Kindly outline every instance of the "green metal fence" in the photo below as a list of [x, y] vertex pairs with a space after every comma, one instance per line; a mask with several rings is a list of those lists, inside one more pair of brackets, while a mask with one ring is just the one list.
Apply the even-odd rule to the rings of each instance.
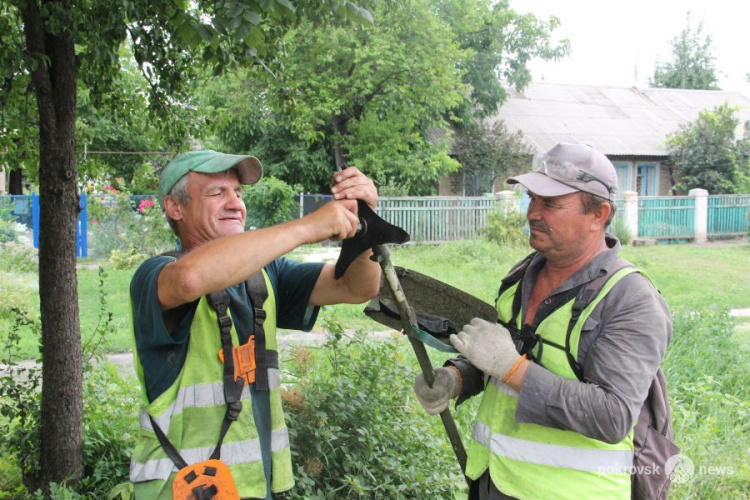
[[739, 195], [717, 195], [708, 197], [708, 238], [724, 238], [741, 236], [748, 234], [750, 226], [750, 194], [743, 194]]
[[485, 225], [487, 215], [496, 207], [496, 202], [493, 198], [479, 197], [383, 197], [378, 200], [377, 213], [385, 220], [406, 230], [411, 235], [411, 241], [422, 242], [440, 242], [461, 239], [469, 239], [479, 237], [481, 228]]
[[[86, 202], [86, 196], [82, 197], [82, 211], [79, 218], [78, 255], [82, 257], [108, 257], [112, 249], [132, 246], [148, 251], [146, 243], [174, 245], [174, 237], [167, 229], [154, 195], [144, 196], [116, 197], [112, 195], [95, 195], [91, 204]], [[496, 208], [498, 201], [487, 197], [381, 197], [378, 202], [377, 213], [386, 220], [406, 230], [414, 242], [441, 242], [479, 237], [489, 214]], [[668, 242], [689, 241], [695, 239], [695, 198], [686, 196], [672, 197], [641, 197], [638, 201], [638, 237]], [[736, 195], [716, 195], [708, 197], [707, 218], [702, 224], [707, 224], [707, 238], [715, 239], [747, 235], [750, 227], [750, 194]], [[0, 220], [26, 225], [32, 234], [34, 246], [38, 246], [38, 195], [26, 196], [0, 196]], [[324, 195], [296, 195], [300, 208], [300, 216], [306, 215], [332, 198]], [[624, 222], [624, 200], [618, 199], [617, 221]], [[528, 201], [520, 198], [519, 209], [524, 214]]]
[[638, 202], [639, 207], [638, 214], [638, 237], [661, 240], [686, 240], [694, 238], [695, 202], [694, 197], [682, 196], [667, 196], [663, 197], [641, 197]]

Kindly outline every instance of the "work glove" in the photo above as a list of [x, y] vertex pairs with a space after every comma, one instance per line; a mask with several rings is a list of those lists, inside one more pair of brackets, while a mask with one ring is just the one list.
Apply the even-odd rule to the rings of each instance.
[[431, 388], [421, 372], [415, 379], [414, 390], [420, 403], [429, 415], [433, 415], [441, 413], [447, 409], [449, 401], [458, 396], [460, 387], [457, 369], [450, 367], [441, 367], [434, 370], [435, 379]]
[[449, 341], [461, 354], [477, 368], [485, 373], [502, 381], [521, 358], [507, 329], [496, 323], [491, 323], [479, 318], [473, 318], [470, 323], [464, 326], [461, 332], [450, 335]]

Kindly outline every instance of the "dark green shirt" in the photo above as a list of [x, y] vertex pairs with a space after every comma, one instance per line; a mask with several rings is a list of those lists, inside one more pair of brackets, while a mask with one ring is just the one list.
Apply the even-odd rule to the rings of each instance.
[[[157, 297], [156, 282], [161, 269], [174, 258], [158, 255], [145, 261], [134, 274], [130, 288], [132, 304], [135, 341], [143, 371], [148, 399], [152, 401], [167, 389], [176, 379], [186, 358], [189, 332], [198, 301], [187, 305], [182, 319], [172, 334], [168, 332], [163, 320]], [[301, 263], [281, 258], [265, 267], [272, 285], [276, 300], [277, 328], [309, 331], [315, 323], [319, 307], [308, 307], [310, 295], [322, 268], [323, 263]], [[244, 282], [228, 288], [231, 315], [241, 343], [245, 343], [253, 331], [253, 309], [244, 287]]]

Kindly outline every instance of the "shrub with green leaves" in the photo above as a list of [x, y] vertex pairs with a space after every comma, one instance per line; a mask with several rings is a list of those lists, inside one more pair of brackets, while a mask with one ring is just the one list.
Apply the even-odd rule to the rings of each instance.
[[144, 254], [138, 248], [131, 246], [126, 249], [113, 249], [110, 254], [109, 261], [112, 265], [114, 269], [122, 270], [131, 269], [139, 265], [147, 259], [148, 255]]
[[93, 256], [108, 257], [115, 251], [126, 251], [133, 247], [148, 255], [155, 255], [175, 248], [176, 237], [167, 224], [156, 196], [148, 197], [133, 197], [126, 195], [109, 195], [92, 195], [88, 197], [87, 211], [89, 242], [89, 254]]
[[245, 187], [243, 197], [247, 207], [247, 226], [259, 228], [270, 226], [290, 220], [294, 218], [299, 209], [294, 197], [300, 190], [298, 186], [292, 186], [281, 180], [273, 177], [262, 178], [256, 185]]
[[622, 245], [628, 245], [631, 240], [631, 235], [623, 219], [618, 217], [611, 222], [611, 223], [608, 229], [609, 232], [615, 236], [616, 236]]
[[0, 378], [0, 463], [9, 463], [17, 475], [0, 475], [0, 491], [14, 491], [13, 499], [34, 498], [71, 499], [86, 498], [107, 498], [109, 493], [128, 481], [130, 456], [138, 430], [137, 418], [140, 392], [134, 381], [121, 378], [116, 369], [105, 362], [102, 353], [111, 329], [112, 315], [108, 310], [106, 296], [103, 286], [107, 276], [101, 267], [99, 273], [99, 322], [91, 334], [83, 338], [84, 380], [83, 392], [84, 406], [84, 471], [83, 478], [75, 485], [54, 485], [47, 496], [27, 491], [23, 485], [35, 483], [40, 470], [41, 368], [37, 365], [17, 365], [21, 330], [29, 330], [41, 344], [41, 324], [39, 318], [14, 308], [14, 322], [10, 331], [1, 333], [2, 347], [2, 362], [10, 368]]
[[528, 239], [526, 231], [527, 221], [524, 215], [515, 210], [498, 209], [488, 214], [485, 226], [481, 231], [481, 234], [491, 241], [500, 245], [519, 246], [525, 244]]
[[346, 343], [342, 327], [330, 323], [326, 326], [333, 333], [321, 351], [298, 349], [286, 367], [291, 367], [296, 382], [285, 389], [283, 397], [288, 418], [296, 484], [291, 497], [308, 499], [325, 498], [450, 498], [465, 485], [459, 469], [444, 438], [432, 425], [437, 418], [427, 416], [415, 400], [412, 390], [414, 375], [412, 360], [407, 358], [395, 342], [368, 341], [363, 334], [357, 334]]

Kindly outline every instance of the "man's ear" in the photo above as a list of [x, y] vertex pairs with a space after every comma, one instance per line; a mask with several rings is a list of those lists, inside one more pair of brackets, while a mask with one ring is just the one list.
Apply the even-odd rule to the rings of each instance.
[[181, 203], [171, 195], [167, 195], [164, 199], [164, 210], [168, 217], [175, 221], [183, 219], [183, 207]]
[[591, 228], [595, 231], [603, 230], [606, 226], [607, 221], [612, 210], [612, 206], [609, 202], [605, 202], [600, 204], [597, 208], [593, 210], [594, 219], [593, 219]]

